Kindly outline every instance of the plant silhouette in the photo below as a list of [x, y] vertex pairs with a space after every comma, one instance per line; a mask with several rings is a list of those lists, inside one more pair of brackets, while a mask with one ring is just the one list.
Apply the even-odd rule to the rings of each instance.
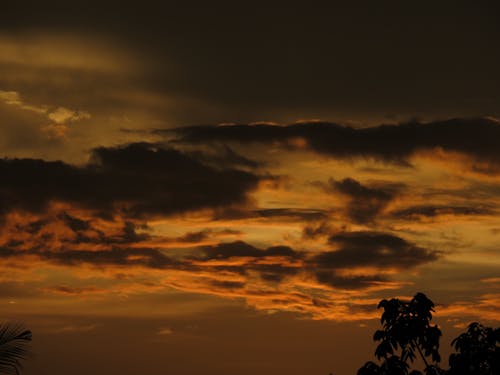
[[500, 329], [494, 329], [485, 327], [478, 323], [471, 323], [466, 332], [460, 335], [451, 342], [458, 353], [450, 354], [449, 362], [450, 368], [447, 374], [452, 375], [465, 375], [470, 374], [481, 375], [500, 374]]
[[4, 323], [0, 325], [0, 374], [11, 375], [19, 375], [21, 367], [21, 361], [25, 359], [28, 356], [30, 347], [29, 346], [32, 339], [32, 335], [31, 331], [27, 330], [20, 324]]
[[450, 355], [449, 362], [450, 367], [447, 371], [438, 366], [441, 358], [439, 352], [439, 341], [442, 334], [438, 326], [431, 324], [434, 303], [422, 293], [418, 293], [409, 301], [402, 301], [396, 298], [380, 301], [378, 308], [384, 308], [381, 318], [382, 329], [375, 332], [373, 339], [379, 343], [375, 351], [375, 355], [381, 364], [370, 361], [358, 370], [358, 375], [422, 375], [421, 371], [409, 369], [418, 356], [425, 365], [424, 371], [426, 375], [500, 375], [500, 329], [487, 328], [478, 323], [471, 323], [466, 331], [451, 342], [457, 352]]

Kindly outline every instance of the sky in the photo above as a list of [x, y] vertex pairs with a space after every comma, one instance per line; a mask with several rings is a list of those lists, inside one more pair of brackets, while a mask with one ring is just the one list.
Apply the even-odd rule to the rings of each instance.
[[500, 48], [499, 8], [494, 2], [483, 1], [314, 3], [206, 2], [29, 1], [4, 3], [0, 15], [0, 296], [0, 319], [20, 321], [33, 331], [33, 357], [27, 361], [22, 374], [196, 374], [352, 374], [373, 356], [372, 332], [379, 327], [377, 304], [383, 298], [408, 298], [422, 291], [437, 304], [435, 318], [444, 332], [443, 353], [449, 352], [449, 341], [472, 320], [496, 327], [500, 319]]

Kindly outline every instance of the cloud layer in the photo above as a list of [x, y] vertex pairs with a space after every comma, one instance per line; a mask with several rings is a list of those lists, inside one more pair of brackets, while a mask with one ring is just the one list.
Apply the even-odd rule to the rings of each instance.
[[499, 144], [500, 134], [500, 124], [497, 120], [485, 118], [475, 119], [455, 119], [425, 123], [414, 122], [395, 125], [382, 125], [364, 128], [358, 128], [326, 122], [307, 122], [281, 126], [267, 124], [243, 125], [214, 125], [183, 127], [172, 130], [156, 130], [158, 134], [174, 135], [178, 141], [192, 143], [203, 143], [217, 141], [225, 142], [279, 144], [288, 148], [308, 149], [332, 157], [345, 159], [358, 158], [373, 158], [385, 162], [401, 164], [409, 164], [411, 157], [420, 152], [439, 150], [462, 153], [488, 165], [491, 171], [495, 170], [494, 164], [500, 160]]
[[[288, 311], [315, 319], [362, 320], [376, 316], [373, 306], [379, 296], [389, 293], [411, 294], [414, 288], [427, 287], [437, 277], [428, 270], [441, 269], [449, 262], [468, 264], [495, 252], [495, 237], [500, 227], [496, 213], [500, 204], [496, 198], [500, 183], [495, 174], [485, 175], [485, 170], [493, 170], [499, 156], [494, 135], [500, 130], [496, 120], [484, 119], [355, 128], [331, 123], [301, 123], [284, 126], [266, 124], [200, 126], [153, 131], [156, 141], [92, 148], [88, 162], [81, 164], [30, 158], [5, 158], [0, 160], [0, 205], [1, 209], [0, 256], [11, 276], [4, 288], [12, 288], [17, 296], [27, 295], [17, 284], [26, 280], [41, 282], [33, 294], [45, 298], [102, 299], [107, 293], [153, 295], [172, 290], [238, 301], [262, 311]], [[446, 292], [461, 284], [469, 304], [479, 296], [464, 281], [496, 280], [496, 274], [485, 268], [460, 277], [447, 270], [442, 273], [452, 281], [438, 286]], [[491, 318], [491, 305], [485, 305], [480, 313]], [[34, 267], [46, 273], [43, 277], [33, 273]], [[486, 284], [495, 293], [495, 282]], [[136, 132], [137, 138], [152, 132]], [[458, 301], [448, 297], [450, 307]], [[68, 275], [63, 283], [58, 273]], [[71, 115], [60, 110], [62, 118]]]
[[108, 215], [119, 213], [129, 217], [139, 217], [145, 215], [171, 215], [188, 211], [227, 206], [245, 202], [248, 193], [256, 188], [260, 180], [257, 175], [236, 169], [215, 169], [183, 153], [176, 150], [144, 143], [139, 143], [113, 148], [98, 148], [93, 150], [91, 162], [81, 167], [71, 165], [58, 161], [54, 162], [32, 159], [0, 159], [0, 172], [2, 179], [0, 186], [0, 199], [3, 214], [15, 209], [41, 212], [52, 202], [64, 202], [74, 204], [81, 207], [100, 211]]

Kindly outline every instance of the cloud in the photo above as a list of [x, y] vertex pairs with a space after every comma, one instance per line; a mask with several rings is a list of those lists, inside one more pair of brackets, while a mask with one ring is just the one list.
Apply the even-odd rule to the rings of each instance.
[[[453, 318], [454, 317], [456, 322], [465, 326], [464, 322], [470, 322], [476, 320], [495, 322], [500, 321], [500, 293], [481, 294], [477, 296], [471, 301], [457, 301], [453, 303], [440, 305], [437, 306], [437, 313]], [[452, 318], [450, 321], [454, 321]]]
[[63, 107], [59, 107], [52, 111], [48, 114], [48, 118], [54, 121], [55, 123], [60, 124], [68, 122], [81, 120], [85, 119], [89, 119], [91, 117], [89, 113], [85, 111], [74, 111]]
[[[380, 284], [390, 285], [391, 280], [388, 276], [395, 270], [401, 270], [410, 269], [436, 260], [441, 256], [439, 252], [417, 246], [397, 236], [387, 233], [363, 231], [356, 232], [339, 232], [330, 236], [328, 241], [335, 249], [321, 252], [307, 259], [308, 266], [319, 282], [336, 288], [347, 289], [361, 289]], [[325, 234], [323, 229], [320, 234]]]
[[324, 236], [328, 236], [335, 232], [335, 228], [332, 225], [325, 221], [324, 221], [317, 224], [313, 224], [305, 226], [302, 234], [303, 238], [308, 239], [313, 239]]
[[500, 124], [497, 120], [489, 118], [475, 118], [471, 119], [454, 119], [425, 123], [413, 122], [394, 125], [382, 125], [364, 128], [358, 128], [327, 122], [305, 122], [282, 126], [267, 124], [217, 125], [195, 126], [153, 131], [157, 134], [173, 137], [175, 141], [191, 143], [224, 142], [278, 144], [290, 149], [308, 149], [331, 157], [344, 159], [359, 158], [373, 158], [382, 162], [409, 165], [411, 157], [422, 151], [441, 149], [445, 151], [462, 153], [483, 162], [492, 163], [500, 161]]
[[257, 248], [242, 241], [237, 241], [230, 243], [222, 243], [215, 246], [208, 246], [203, 248], [203, 252], [204, 254], [203, 259], [226, 259], [234, 257], [249, 257], [257, 259], [261, 257], [270, 257], [277, 256], [294, 258], [299, 256], [299, 254], [289, 247], [285, 246], [276, 246], [270, 247], [264, 250]]
[[495, 213], [491, 208], [476, 206], [463, 206], [441, 205], [420, 205], [418, 206], [413, 206], [391, 212], [391, 216], [398, 219], [411, 220], [422, 218], [431, 218], [444, 215], [463, 216], [474, 216], [491, 215]]
[[[142, 245], [130, 247], [128, 242], [115, 242], [105, 249], [85, 247], [79, 249], [68, 246], [57, 249], [49, 249], [42, 247], [35, 247], [21, 250], [15, 245], [4, 244], [0, 249], [0, 257], [7, 258], [32, 256], [51, 263], [66, 266], [79, 266], [84, 264], [100, 267], [140, 267], [184, 272], [195, 277], [205, 275], [212, 287], [233, 289], [242, 287], [256, 275], [261, 279], [263, 288], [281, 282], [287, 277], [316, 278], [319, 283], [343, 289], [362, 289], [389, 281], [386, 270], [399, 269], [409, 269], [438, 259], [439, 253], [416, 246], [399, 237], [390, 234], [374, 232], [344, 232], [330, 236], [329, 243], [334, 246], [331, 251], [317, 252], [300, 251], [284, 245], [259, 248], [242, 241], [224, 242], [213, 245], [196, 247], [194, 254], [173, 258], [160, 249]], [[221, 279], [217, 276], [226, 274], [233, 275], [231, 279]], [[62, 288], [60, 292], [70, 293]], [[352, 270], [346, 273], [346, 269]]]
[[[67, 67], [84, 70], [97, 70], [112, 74], [123, 69], [130, 73], [122, 80], [131, 80], [137, 71], [143, 74], [137, 82], [150, 91], [176, 92], [208, 102], [207, 109], [185, 109], [181, 124], [196, 116], [195, 123], [206, 119], [253, 121], [265, 118], [311, 117], [341, 115], [345, 118], [412, 114], [423, 111], [433, 116], [456, 111], [463, 113], [498, 113], [495, 106], [498, 89], [499, 75], [496, 69], [500, 54], [494, 49], [498, 34], [494, 18], [479, 5], [439, 3], [431, 13], [424, 7], [408, 12], [404, 6], [393, 7], [382, 15], [382, 22], [374, 18], [371, 6], [355, 7], [330, 4], [320, 7], [305, 7], [253, 6], [240, 12], [224, 3], [193, 7], [177, 5], [174, 13], [167, 4], [155, 3], [141, 9], [123, 4], [118, 18], [113, 4], [99, 4], [99, 12], [91, 12], [95, 5], [90, 5], [88, 10], [75, 14], [61, 6], [60, 2], [39, 4], [32, 2], [30, 15], [22, 6], [11, 5], [0, 14], [2, 34], [6, 35], [1, 42], [0, 58], [13, 65], [34, 65], [57, 69], [51, 80]], [[430, 26], [418, 33], [404, 26], [423, 19]], [[459, 26], [466, 20], [477, 33], [472, 34]], [[128, 66], [133, 57], [138, 57], [139, 66], [131, 72]], [[130, 54], [114, 51], [123, 45]], [[347, 32], [355, 22], [357, 32]], [[395, 54], [405, 60], [404, 64], [394, 58]], [[249, 23], [258, 24], [260, 28], [248, 27]], [[103, 82], [92, 82], [92, 89]], [[198, 51], [195, 59], [189, 51]], [[76, 91], [87, 86], [78, 84]], [[377, 59], [366, 59], [376, 54]]]
[[260, 216], [263, 217], [280, 217], [297, 219], [307, 221], [311, 221], [323, 219], [327, 218], [327, 213], [325, 210], [317, 209], [310, 209], [288, 208], [274, 208], [270, 209], [262, 209], [254, 211]]
[[354, 179], [350, 178], [346, 178], [341, 181], [336, 181], [331, 178], [325, 190], [341, 193], [349, 198], [347, 205], [347, 213], [350, 219], [357, 223], [368, 223], [373, 221], [379, 213], [381, 213], [388, 204], [397, 194], [401, 187], [400, 185], [387, 185], [380, 187], [369, 187], [363, 185]]
[[[264, 284], [273, 284], [282, 282], [286, 277], [315, 277], [319, 283], [342, 289], [363, 289], [390, 282], [387, 271], [409, 269], [437, 260], [440, 253], [416, 246], [399, 237], [384, 233], [372, 232], [349, 232], [334, 235], [329, 240], [337, 249], [319, 253], [298, 251], [286, 246], [273, 246], [263, 249], [251, 245], [242, 241], [238, 241], [200, 247], [197, 255], [183, 257], [179, 259], [170, 258], [161, 251], [153, 248], [125, 248], [114, 247], [109, 250], [97, 251], [76, 250], [52, 252], [30, 252], [51, 262], [68, 265], [88, 264], [102, 266], [136, 266], [179, 271], [201, 275], [205, 273], [212, 288], [223, 289], [243, 288], [246, 280], [251, 280], [254, 274], [258, 275]], [[237, 280], [218, 279], [218, 273], [225, 273], [241, 277]], [[8, 257], [13, 256], [11, 252], [3, 255]]]
[[40, 106], [32, 105], [25, 103], [22, 99], [19, 93], [15, 91], [6, 91], [0, 90], [0, 101], [2, 101], [6, 104], [12, 106], [18, 107], [23, 110], [34, 112], [40, 114], [44, 114], [48, 112], [48, 107], [44, 106]]
[[[143, 248], [131, 248], [115, 247], [108, 250], [77, 250], [67, 249], [64, 251], [45, 251], [37, 250], [18, 252], [15, 255], [29, 255], [36, 256], [43, 260], [66, 266], [80, 266], [84, 264], [101, 267], [108, 266], [125, 266], [129, 267], [138, 266], [156, 269], [166, 269], [180, 264], [164, 254], [159, 249]], [[15, 253], [3, 248], [3, 256], [11, 256]]]
[[142, 143], [110, 148], [101, 147], [93, 150], [91, 162], [81, 167], [67, 164], [59, 161], [54, 162], [32, 159], [0, 159], [0, 174], [2, 178], [0, 185], [0, 200], [3, 214], [14, 209], [18, 209], [39, 212], [45, 210], [50, 202], [67, 202], [84, 208], [103, 211], [109, 215], [120, 213], [128, 217], [139, 217], [151, 215], [168, 215], [209, 208], [215, 208], [244, 203], [248, 200], [248, 194], [256, 188], [260, 180], [258, 175], [235, 169], [216, 169], [200, 162], [179, 151], [151, 144]]
[[309, 221], [315, 221], [327, 218], [328, 215], [326, 210], [318, 209], [296, 208], [279, 208], [257, 209], [246, 209], [230, 207], [216, 210], [214, 218], [216, 220], [230, 220], [257, 219], [261, 218], [264, 219], [274, 219], [279, 218], [294, 221], [292, 220]]
[[42, 288], [42, 291], [54, 294], [69, 296], [81, 295], [85, 294], [103, 294], [108, 293], [106, 289], [95, 287], [74, 287], [62, 285], [47, 287]]
[[330, 271], [325, 271], [317, 270], [315, 275], [319, 283], [329, 285], [337, 289], [362, 289], [379, 284], [389, 284], [387, 277], [380, 275], [358, 276], [343, 276], [339, 275], [334, 272]]
[[228, 146], [226, 144], [218, 147], [212, 147], [205, 149], [202, 151], [197, 150], [189, 151], [189, 156], [204, 163], [208, 164], [217, 168], [242, 168], [255, 169], [264, 165], [261, 163], [246, 157], [238, 153]]
[[[169, 4], [152, 7], [122, 6], [116, 18], [116, 6], [102, 3], [81, 12], [69, 12], [39, 1], [29, 13], [23, 3], [9, 2], [0, 14], [0, 88], [0, 148], [5, 155], [32, 158], [0, 160], [0, 254], [10, 258], [1, 266], [6, 279], [31, 267], [47, 267], [24, 277], [54, 275], [93, 272], [136, 273], [150, 279], [159, 274], [178, 288], [244, 299], [257, 307], [308, 312], [318, 316], [337, 313], [348, 319], [355, 303], [366, 308], [366, 290], [395, 287], [398, 277], [390, 272], [427, 264], [440, 255], [426, 247], [458, 232], [464, 239], [462, 256], [474, 261], [489, 261], [477, 253], [484, 250], [490, 228], [498, 228], [495, 193], [470, 186], [471, 199], [457, 194], [455, 187], [467, 185], [471, 176], [455, 172], [468, 168], [479, 173], [499, 173], [498, 123], [492, 119], [462, 119], [359, 128], [332, 123], [307, 122], [282, 126], [250, 122], [265, 119], [286, 123], [301, 117], [375, 122], [392, 112], [394, 121], [416, 114], [428, 117], [498, 114], [499, 50], [494, 44], [498, 31], [489, 12], [471, 12], [469, 8], [440, 6], [437, 12], [389, 10], [384, 15], [390, 22], [379, 22], [369, 10], [291, 7], [251, 7], [237, 14], [230, 7], [181, 5], [175, 12], [166, 11]], [[92, 161], [83, 160], [91, 148], [139, 140], [153, 141], [166, 136], [181, 151], [153, 143], [94, 149]], [[290, 175], [289, 186], [273, 190], [262, 185], [273, 181], [261, 175], [263, 167]], [[164, 127], [243, 120], [243, 125], [209, 126], [141, 133], [146, 127]], [[371, 182], [382, 174], [387, 178], [406, 182], [409, 196], [399, 197], [397, 189]], [[330, 194], [311, 189], [306, 180], [332, 177]], [[446, 214], [446, 222], [430, 227], [416, 221]], [[474, 215], [489, 214], [473, 225], [453, 215]], [[419, 29], [401, 27], [423, 18], [433, 27]], [[426, 192], [431, 185], [448, 191], [437, 196]], [[448, 168], [459, 167], [445, 176], [437, 158]], [[361, 236], [384, 246], [360, 244]], [[68, 288], [78, 291], [79, 284], [68, 279]], [[460, 28], [464, 20], [475, 27]], [[359, 232], [367, 226], [378, 232]], [[139, 130], [125, 134], [120, 128]], [[95, 281], [99, 287], [111, 281]], [[401, 64], [396, 55], [411, 63]], [[262, 27], [247, 27], [252, 22]]]
[[13, 105], [20, 105], [21, 101], [20, 97], [18, 93], [14, 91], [4, 91], [0, 90], [0, 100], [4, 101], [6, 104]]
[[84, 111], [79, 111], [73, 110], [63, 107], [59, 107], [52, 109], [46, 105], [35, 105], [26, 103], [18, 92], [14, 91], [4, 91], [0, 90], [0, 101], [3, 101], [5, 104], [17, 107], [24, 110], [46, 115], [48, 119], [54, 122], [52, 125], [61, 125], [68, 122], [72, 122], [91, 118], [90, 112]]
[[30, 68], [45, 69], [45, 73], [56, 70], [60, 72], [65, 69], [70, 70], [74, 73], [80, 71], [94, 71], [112, 73], [123, 71], [130, 73], [133, 63], [127, 54], [119, 50], [104, 38], [90, 41], [89, 38], [63, 35], [59, 33], [49, 33], [45, 32], [26, 33], [22, 36], [2, 33], [0, 35], [0, 64], [7, 68], [16, 67], [26, 71]]
[[76, 217], [71, 216], [71, 215], [66, 212], [62, 212], [59, 216], [72, 231], [77, 232], [84, 231], [90, 229], [90, 225], [88, 220], [82, 220]]
[[37, 124], [41, 134], [45, 134], [48, 139], [61, 139], [65, 138], [69, 130], [69, 123], [90, 119], [91, 117], [90, 113], [86, 111], [78, 111], [63, 107], [58, 107], [53, 109], [49, 106], [45, 105], [38, 105], [30, 104], [24, 101], [19, 93], [15, 91], [4, 91], [0, 90], [0, 101], [6, 104], [6, 105], [15, 107], [23, 111], [33, 112], [34, 113], [43, 116], [52, 123], [46, 124]]
[[193, 232], [189, 232], [185, 234], [178, 238], [178, 242], [195, 243], [200, 242], [209, 238], [212, 233], [212, 231], [206, 230], [201, 230], [203, 231]]
[[216, 244], [223, 240], [239, 238], [244, 234], [238, 230], [209, 228], [198, 231], [189, 231], [179, 235], [165, 235], [154, 226], [152, 228], [147, 222], [140, 220], [131, 220], [117, 216], [112, 220], [108, 217], [101, 217], [93, 211], [83, 211], [63, 205], [58, 204], [49, 206], [48, 211], [35, 214], [28, 212], [13, 211], [4, 217], [4, 222], [0, 229], [0, 246], [6, 246], [20, 252], [27, 251], [24, 255], [32, 254], [36, 255], [38, 250], [57, 252], [70, 250], [99, 251], [110, 250], [114, 248], [152, 248], [166, 250], [192, 249], [199, 246], [206, 246]]
[[439, 256], [439, 252], [426, 249], [415, 245], [402, 238], [388, 233], [365, 231], [360, 231], [356, 232], [343, 232], [332, 235], [329, 239], [329, 243], [337, 247], [335, 251], [324, 252], [316, 256], [314, 260], [317, 265], [322, 266], [344, 268], [354, 266], [370, 266], [382, 268], [393, 268], [402, 269], [411, 268], [429, 262], [437, 260]]
[[[110, 285], [50, 284], [41, 290], [58, 295], [91, 298], [96, 298], [107, 290], [119, 290], [121, 293], [153, 283], [155, 293], [166, 287], [185, 291], [245, 300], [250, 306], [264, 310], [292, 311], [319, 319], [364, 319], [374, 313], [361, 310], [360, 301], [356, 302], [352, 299], [354, 293], [366, 303], [370, 292], [398, 288], [403, 284], [393, 278], [394, 270], [406, 270], [435, 261], [440, 253], [417, 246], [406, 240], [388, 233], [372, 232], [339, 232], [328, 237], [329, 251], [311, 251], [280, 245], [261, 247], [243, 241], [221, 242], [213, 245], [197, 246], [195, 242], [188, 252], [169, 254], [168, 250], [148, 246], [151, 239], [147, 236], [124, 240], [120, 238], [135, 237], [137, 225], [125, 224], [122, 234], [98, 237], [95, 243], [80, 241], [63, 243], [57, 248], [42, 246], [27, 247], [4, 243], [0, 248], [0, 256], [7, 264], [25, 259], [31, 264], [48, 264], [56, 267], [91, 270], [99, 273], [99, 278], [95, 273], [92, 280], [109, 280]], [[79, 235], [94, 230], [92, 222], [64, 213], [55, 217], [71, 230]], [[39, 235], [46, 235], [52, 223], [34, 221], [25, 227], [37, 231]], [[211, 234], [191, 232], [175, 240], [203, 241]], [[126, 286], [115, 288], [114, 283], [123, 283], [123, 274], [127, 274]], [[88, 279], [90, 271], [86, 271], [84, 279]], [[107, 246], [95, 247], [96, 242]]]

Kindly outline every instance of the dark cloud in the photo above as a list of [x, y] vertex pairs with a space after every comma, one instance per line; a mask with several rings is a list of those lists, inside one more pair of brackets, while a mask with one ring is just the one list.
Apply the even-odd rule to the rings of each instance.
[[240, 289], [244, 287], [245, 283], [244, 282], [232, 281], [226, 281], [214, 280], [209, 283], [217, 288], [226, 289], [232, 290], [236, 289]]
[[[381, 117], [389, 113], [450, 112], [456, 110], [468, 115], [498, 113], [496, 102], [500, 78], [498, 71], [500, 56], [497, 47], [498, 34], [496, 6], [458, 1], [446, 1], [412, 5], [390, 2], [384, 5], [367, 1], [357, 4], [330, 2], [320, 6], [289, 5], [223, 2], [189, 4], [149, 1], [142, 4], [88, 1], [69, 4], [63, 1], [39, 2], [31, 1], [23, 4], [12, 2], [5, 4], [0, 15], [0, 31], [9, 35], [44, 32], [59, 35], [86, 35], [114, 41], [116, 45], [125, 46], [144, 61], [140, 69], [140, 79], [128, 74], [126, 80], [134, 79], [139, 89], [200, 99], [211, 104], [208, 109], [184, 109], [179, 117], [181, 122], [206, 120], [208, 116], [217, 121], [256, 121], [289, 113], [296, 118], [315, 118], [324, 113], [342, 113], [347, 118], [374, 112]], [[57, 95], [72, 94], [74, 88], [60, 87]], [[115, 96], [108, 95], [104, 101], [116, 100]], [[110, 80], [101, 80], [105, 89]], [[97, 94], [102, 90], [91, 90]]]
[[[87, 208], [109, 213], [119, 212], [129, 217], [140, 217], [150, 215], [167, 215], [206, 208], [215, 208], [245, 202], [248, 193], [257, 187], [260, 177], [251, 173], [235, 169], [216, 169], [206, 165], [176, 150], [145, 143], [139, 143], [119, 147], [94, 149], [91, 162], [82, 167], [71, 165], [58, 161], [53, 162], [31, 159], [0, 159], [0, 207], [3, 214], [14, 208], [39, 212], [44, 210], [48, 203], [55, 201], [69, 202]], [[66, 215], [65, 222], [73, 229], [83, 228], [86, 224]]]
[[59, 218], [63, 220], [64, 222], [72, 231], [77, 232], [84, 231], [90, 229], [90, 224], [88, 220], [82, 220], [67, 213], [68, 212], [64, 212], [59, 215]]
[[77, 266], [83, 263], [100, 266], [112, 265], [119, 266], [142, 266], [152, 268], [165, 268], [174, 266], [178, 263], [161, 252], [160, 250], [148, 248], [113, 248], [109, 250], [88, 251], [90, 250], [71, 250], [56, 252], [43, 252], [38, 254], [43, 258], [53, 262], [68, 265], [72, 265]]
[[[440, 253], [417, 246], [392, 234], [373, 232], [342, 232], [331, 236], [328, 241], [337, 249], [320, 253], [295, 250], [287, 246], [273, 246], [263, 249], [241, 241], [222, 243], [211, 246], [202, 246], [194, 249], [195, 254], [172, 258], [160, 249], [138, 246], [131, 248], [124, 243], [113, 242], [109, 249], [73, 249], [69, 246], [58, 250], [49, 250], [42, 247], [25, 250], [20, 250], [7, 244], [0, 248], [0, 257], [6, 259], [22, 256], [31, 255], [52, 263], [69, 266], [77, 266], [87, 264], [99, 267], [113, 266], [124, 267], [136, 266], [157, 269], [172, 269], [190, 272], [194, 275], [198, 272], [213, 272], [214, 276], [221, 272], [245, 278], [256, 274], [264, 282], [274, 284], [282, 282], [285, 278], [300, 274], [317, 279], [320, 283], [342, 289], [361, 289], [384, 282], [390, 281], [385, 275], [366, 274], [346, 275], [340, 271], [347, 269], [355, 269], [359, 267], [370, 267], [382, 270], [387, 269], [409, 269], [438, 259]], [[218, 287], [225, 289], [236, 289], [244, 286], [244, 281], [226, 284], [224, 280]]]
[[212, 233], [212, 231], [208, 230], [202, 230], [204, 231], [193, 232], [189, 232], [178, 238], [178, 241], [183, 242], [189, 243], [193, 243], [200, 242], [200, 241], [208, 239]]
[[148, 229], [147, 225], [139, 225], [130, 221], [126, 221], [123, 228], [123, 232], [121, 236], [121, 242], [126, 243], [135, 243], [147, 240], [151, 238], [149, 234], [144, 232], [139, 234], [137, 231], [139, 229], [143, 230]]
[[359, 267], [374, 267], [380, 269], [390, 269], [394, 268], [402, 270], [411, 268], [437, 260], [439, 256], [438, 252], [419, 247], [401, 238], [391, 234], [376, 232], [345, 232], [331, 235], [329, 242], [339, 248], [333, 251], [322, 252], [313, 257], [309, 261], [311, 269], [319, 282], [330, 285], [335, 288], [350, 289], [356, 289], [365, 287], [390, 280], [384, 275], [344, 275], [338, 273], [338, 269], [347, 269]]
[[319, 271], [314, 274], [316, 278], [320, 283], [329, 285], [335, 288], [344, 289], [362, 289], [379, 282], [387, 282], [388, 278], [377, 275], [363, 276], [338, 276], [335, 272], [329, 271]]
[[269, 217], [283, 217], [297, 219], [305, 221], [312, 221], [324, 219], [327, 217], [327, 213], [325, 210], [315, 209], [279, 208], [275, 208], [273, 209], [264, 209], [256, 210], [255, 213], [260, 216], [268, 218]]
[[[287, 246], [272, 246], [265, 249], [258, 248], [242, 241], [234, 241], [236, 242], [223, 243], [213, 246], [206, 246], [201, 248], [201, 255], [193, 258], [194, 260], [201, 261], [219, 260], [220, 261], [240, 258], [244, 259], [244, 263], [236, 265], [231, 264], [214, 267], [220, 271], [226, 271], [245, 276], [251, 271], [259, 275], [262, 280], [269, 283], [280, 283], [285, 277], [295, 275], [301, 272], [309, 272], [308, 268], [299, 268], [295, 265], [308, 255], [305, 252], [297, 251]], [[269, 262], [274, 258], [272, 263], [267, 262], [263, 263], [258, 262], [265, 257]]]
[[307, 221], [315, 221], [324, 219], [328, 216], [327, 211], [319, 209], [282, 208], [262, 209], [241, 209], [230, 207], [216, 211], [214, 219], [217, 220], [237, 220], [253, 218], [277, 218]]
[[306, 140], [306, 147], [312, 150], [332, 157], [349, 159], [358, 157], [373, 158], [386, 162], [408, 165], [410, 157], [417, 152], [439, 148], [444, 150], [463, 153], [471, 156], [480, 161], [493, 163], [500, 161], [500, 122], [486, 118], [456, 119], [426, 123], [413, 122], [394, 125], [382, 125], [366, 128], [357, 128], [331, 123], [322, 122], [300, 123], [283, 126], [264, 124], [250, 125], [194, 126], [156, 132], [176, 135], [179, 141], [194, 143], [203, 143], [212, 141], [248, 143], [280, 143], [286, 147], [295, 147], [293, 140], [299, 138]]
[[[119, 233], [107, 234], [100, 230], [96, 225], [92, 225], [90, 220], [82, 220], [65, 213], [59, 215], [59, 219], [63, 219], [66, 225], [76, 234], [75, 238], [68, 241], [68, 244], [75, 244], [88, 243], [105, 245], [130, 244], [142, 242], [150, 239], [151, 235], [146, 231], [150, 228], [145, 224], [139, 224], [129, 221], [125, 221]], [[62, 246], [66, 245], [63, 239], [59, 238]]]
[[22, 231], [26, 231], [28, 233], [32, 235], [36, 235], [41, 229], [47, 225], [50, 221], [46, 219], [42, 219], [40, 220], [36, 220], [24, 225], [18, 225], [18, 229]]
[[[203, 256], [197, 259], [212, 260], [210, 259], [250, 258], [244, 265], [232, 266], [224, 266], [220, 269], [243, 274], [250, 270], [258, 272], [263, 280], [270, 282], [281, 282], [283, 278], [301, 272], [312, 275], [321, 283], [343, 289], [353, 289], [364, 288], [378, 283], [390, 281], [386, 276], [369, 274], [363, 275], [348, 276], [338, 273], [341, 269], [361, 267], [372, 267], [380, 269], [408, 269], [437, 260], [439, 256], [438, 252], [419, 247], [399, 237], [390, 234], [377, 232], [343, 232], [330, 237], [329, 242], [338, 248], [335, 250], [323, 252], [317, 254], [294, 250], [285, 246], [272, 247], [265, 249], [260, 249], [241, 241], [216, 245], [203, 248]], [[267, 264], [259, 264], [255, 263], [261, 257], [285, 257], [289, 262], [300, 261], [301, 267], [285, 263]]]
[[67, 295], [78, 295], [92, 293], [99, 293], [106, 292], [106, 290], [95, 287], [71, 287], [63, 285], [56, 285], [58, 286], [46, 287], [42, 289], [45, 292]]
[[172, 239], [175, 241], [189, 243], [197, 243], [208, 239], [213, 238], [220, 236], [234, 236], [241, 235], [242, 232], [235, 230], [227, 229], [216, 231], [208, 229], [203, 230], [195, 232], [189, 232], [179, 237]]
[[338, 192], [349, 197], [347, 208], [347, 213], [350, 219], [357, 223], [367, 223], [373, 221], [376, 217], [398, 193], [400, 186], [389, 185], [382, 187], [369, 187], [363, 185], [354, 179], [350, 178], [346, 178], [341, 181], [336, 181], [330, 178], [327, 190]]
[[421, 217], [435, 217], [443, 215], [462, 215], [466, 216], [483, 215], [491, 215], [496, 213], [488, 207], [474, 206], [475, 207], [467, 206], [434, 205], [420, 205], [418, 206], [414, 206], [392, 212], [390, 216], [400, 219], [412, 220]]
[[226, 259], [234, 257], [247, 257], [256, 258], [278, 256], [289, 257], [294, 258], [299, 256], [301, 254], [286, 246], [276, 246], [270, 247], [264, 250], [257, 248], [242, 241], [236, 241], [229, 243], [222, 243], [215, 246], [211, 246], [203, 247], [202, 250], [204, 254], [203, 259]]
[[[122, 246], [130, 243], [125, 241], [113, 241], [108, 239], [105, 243], [114, 245], [108, 249], [103, 250], [87, 249], [73, 249], [69, 246], [63, 249], [55, 250], [48, 250], [41, 248], [34, 248], [26, 250], [20, 250], [13, 246], [5, 245], [0, 248], [0, 257], [6, 258], [18, 256], [33, 255], [52, 262], [68, 265], [76, 265], [85, 263], [103, 266], [108, 265], [137, 265], [154, 268], [184, 267], [190, 265], [192, 261], [226, 260], [232, 258], [248, 258], [248, 268], [261, 267], [253, 263], [264, 257], [281, 257], [297, 260], [303, 257], [304, 253], [296, 251], [287, 246], [272, 246], [265, 249], [258, 248], [242, 241], [238, 241], [226, 243], [220, 243], [216, 245], [199, 247], [199, 256], [187, 256], [180, 260], [175, 260], [166, 255], [162, 250], [149, 247], [131, 247]], [[266, 272], [270, 272], [282, 266], [278, 264], [264, 264], [261, 269]], [[237, 269], [230, 266], [227, 269]]]
[[329, 239], [329, 243], [337, 247], [337, 250], [321, 253], [314, 258], [316, 265], [341, 268], [357, 266], [370, 266], [384, 268], [393, 268], [404, 269], [413, 267], [436, 260], [439, 256], [438, 252], [426, 249], [415, 245], [409, 242], [404, 239], [391, 234], [379, 232], [360, 231], [358, 232], [345, 232], [332, 235]]
[[3, 246], [0, 250], [0, 257], [7, 258], [30, 255], [39, 257], [41, 259], [58, 264], [70, 266], [79, 266], [83, 264], [87, 264], [100, 267], [109, 266], [139, 266], [151, 268], [166, 268], [181, 267], [181, 263], [167, 256], [157, 249], [149, 248], [131, 248], [115, 247], [108, 250], [81, 250], [69, 249], [57, 251], [35, 249], [24, 251], [20, 251]]
[[217, 147], [212, 147], [208, 150], [200, 151], [191, 151], [187, 154], [194, 159], [219, 169], [222, 168], [242, 168], [255, 169], [262, 166], [264, 164], [251, 159], [250, 159], [238, 153], [228, 146], [226, 145], [220, 145]]
[[304, 238], [308, 239], [312, 239], [324, 236], [331, 235], [335, 230], [335, 228], [331, 226], [328, 222], [323, 221], [322, 223], [316, 224], [308, 225], [304, 227], [303, 232], [302, 234]]

